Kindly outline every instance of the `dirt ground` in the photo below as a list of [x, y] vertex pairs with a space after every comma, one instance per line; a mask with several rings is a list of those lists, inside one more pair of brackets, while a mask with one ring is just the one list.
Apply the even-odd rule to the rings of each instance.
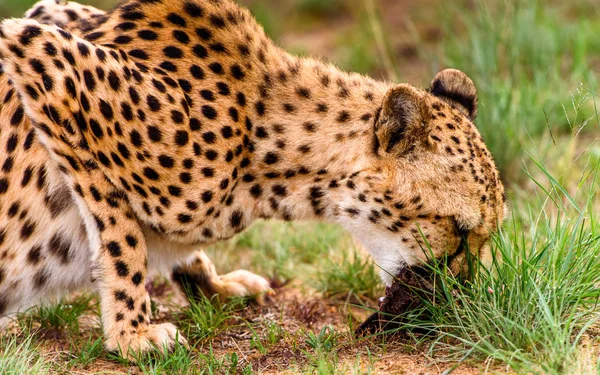
[[[223, 329], [210, 343], [212, 354], [219, 357], [235, 352], [239, 355], [238, 372], [250, 365], [256, 374], [294, 374], [309, 363], [303, 337], [308, 331], [319, 332], [323, 327], [330, 326], [337, 332], [343, 332], [334, 349], [339, 359], [339, 368], [351, 369], [353, 373], [365, 373], [386, 375], [401, 374], [427, 375], [432, 374], [458, 374], [471, 375], [485, 372], [487, 364], [462, 364], [455, 367], [456, 363], [440, 362], [426, 354], [427, 345], [415, 346], [414, 341], [408, 337], [396, 336], [388, 338], [383, 346], [381, 338], [361, 340], [354, 339], [344, 318], [350, 315], [355, 325], [359, 324], [370, 314], [360, 307], [348, 307], [351, 311], [347, 310], [343, 302], [323, 298], [317, 294], [309, 295], [292, 284], [276, 289], [276, 294], [262, 306], [251, 304], [234, 314]], [[76, 338], [62, 332], [49, 331], [39, 335], [39, 343], [43, 354], [58, 363], [69, 358], [72, 345], [84, 337], [100, 338], [100, 332], [97, 314], [88, 314], [80, 318], [80, 331]], [[187, 304], [186, 299], [167, 283], [159, 282], [157, 287], [149, 287], [158, 314], [155, 321], [164, 322], [177, 320], [174, 311]], [[78, 374], [143, 374], [137, 366], [118, 363], [104, 355], [88, 365], [71, 367], [58, 373]], [[246, 325], [238, 324], [243, 321], [254, 323], [269, 321], [283, 329], [285, 336], [272, 346], [263, 354], [252, 345], [252, 336]], [[501, 368], [491, 366], [487, 371], [504, 372]], [[265, 328], [266, 324], [257, 324], [258, 329]], [[201, 353], [209, 350], [201, 347]], [[259, 331], [259, 337], [264, 333]], [[224, 373], [233, 373], [229, 370]]]

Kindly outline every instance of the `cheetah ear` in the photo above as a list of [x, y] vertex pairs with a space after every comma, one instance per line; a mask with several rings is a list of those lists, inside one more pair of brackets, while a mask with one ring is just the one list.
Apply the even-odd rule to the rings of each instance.
[[478, 102], [478, 95], [476, 87], [472, 80], [464, 72], [454, 69], [445, 69], [437, 74], [434, 78], [431, 84], [430, 92], [441, 99], [457, 108], [472, 120], [476, 119]]
[[413, 149], [419, 144], [423, 144], [427, 142], [429, 131], [426, 122], [431, 116], [427, 107], [424, 103], [424, 99], [419, 91], [410, 85], [402, 84], [389, 90], [384, 99], [381, 111], [375, 123], [376, 145], [376, 149], [386, 153], [391, 153], [399, 156], [405, 154]]

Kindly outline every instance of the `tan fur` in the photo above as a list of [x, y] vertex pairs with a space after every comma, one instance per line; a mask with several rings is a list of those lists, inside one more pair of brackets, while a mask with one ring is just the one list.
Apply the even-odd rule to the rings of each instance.
[[[150, 324], [147, 294], [143, 286], [148, 255], [153, 256], [152, 235], [177, 244], [178, 255], [193, 254], [194, 246], [210, 244], [241, 232], [257, 218], [277, 218], [285, 220], [323, 219], [341, 224], [364, 243], [382, 269], [385, 283], [404, 266], [445, 259], [455, 273], [464, 269], [467, 249], [481, 259], [484, 245], [504, 217], [504, 191], [492, 158], [472, 121], [476, 113], [477, 92], [471, 80], [459, 71], [447, 70], [437, 74], [430, 92], [407, 85], [395, 85], [344, 72], [316, 60], [293, 57], [273, 44], [247, 11], [228, 0], [150, 0], [125, 2], [109, 13], [72, 26], [73, 35], [32, 20], [5, 20], [0, 31], [0, 61], [22, 99], [26, 115], [14, 129], [6, 126], [19, 103], [13, 98], [2, 112], [1, 146], [13, 133], [21, 137], [35, 127], [35, 150], [62, 174], [60, 185], [68, 187], [84, 221], [100, 293], [103, 320], [108, 349], [147, 349], [150, 343], [173, 344], [174, 326]], [[212, 280], [208, 286], [227, 295], [266, 290], [265, 284], [244, 281], [253, 277], [241, 271], [218, 278], [209, 260], [201, 253], [196, 258], [199, 280]], [[27, 164], [30, 152], [18, 147], [14, 152]], [[25, 202], [17, 190], [9, 190], [9, 197]], [[10, 173], [10, 189], [21, 175]], [[38, 227], [46, 221], [33, 219]]]

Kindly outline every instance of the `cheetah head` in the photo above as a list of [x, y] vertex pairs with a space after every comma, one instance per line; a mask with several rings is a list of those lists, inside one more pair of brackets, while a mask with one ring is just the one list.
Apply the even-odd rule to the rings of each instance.
[[[373, 151], [376, 156], [366, 173], [361, 173], [356, 182], [358, 196], [345, 201], [341, 207], [347, 211], [339, 215], [343, 225], [358, 237], [370, 251], [382, 272], [383, 279], [388, 285], [401, 267], [444, 259], [453, 272], [460, 273], [466, 270], [468, 252], [483, 260], [489, 257], [489, 239], [498, 228], [505, 215], [504, 189], [492, 157], [473, 122], [476, 116], [478, 95], [475, 85], [469, 77], [458, 70], [448, 69], [437, 74], [427, 91], [405, 84], [394, 86], [386, 94], [374, 124], [375, 128]], [[361, 213], [353, 218], [352, 211]]]

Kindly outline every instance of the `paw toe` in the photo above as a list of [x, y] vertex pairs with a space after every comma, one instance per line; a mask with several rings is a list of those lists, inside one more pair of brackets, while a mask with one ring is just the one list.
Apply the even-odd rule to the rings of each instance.
[[251, 296], [255, 298], [258, 303], [264, 303], [265, 297], [268, 296], [272, 296], [274, 293], [269, 281], [263, 277], [245, 270], [237, 270], [225, 275], [221, 277], [222, 282], [227, 286], [227, 297], [235, 296], [240, 297], [247, 297]]
[[187, 341], [184, 336], [180, 334], [176, 327], [172, 324], [168, 323], [162, 324], [154, 324], [149, 326], [144, 330], [132, 336], [121, 338], [112, 342], [107, 343], [107, 350], [118, 351], [122, 356], [134, 361], [138, 358], [140, 354], [152, 351], [156, 351], [159, 353], [165, 353], [165, 349], [172, 351], [177, 343], [188, 348]]

